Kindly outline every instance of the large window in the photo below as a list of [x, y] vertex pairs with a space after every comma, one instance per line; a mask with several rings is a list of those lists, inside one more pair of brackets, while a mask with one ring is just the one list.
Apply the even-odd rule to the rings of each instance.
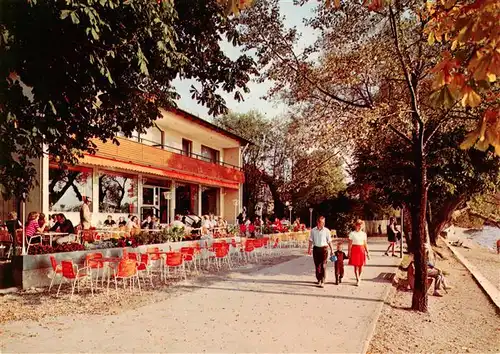
[[198, 215], [198, 185], [190, 184], [185, 184], [177, 183], [175, 195], [176, 199], [176, 214], [183, 214], [181, 215], [191, 214]]
[[49, 173], [49, 210], [55, 212], [74, 212], [78, 211], [82, 204], [83, 197], [86, 196], [92, 197], [92, 168], [74, 167], [62, 170], [55, 166], [50, 166]]
[[201, 147], [201, 154], [205, 160], [209, 162], [216, 163], [219, 161], [219, 151], [208, 147], [203, 145]]
[[182, 153], [183, 155], [191, 157], [192, 149], [192, 143], [191, 141], [186, 139], [182, 139]]
[[137, 210], [138, 198], [138, 181], [136, 176], [106, 171], [99, 173], [99, 212], [108, 213], [124, 213], [135, 214], [139, 211]]
[[220, 189], [215, 187], [202, 187], [202, 215], [206, 215], [210, 214], [219, 215], [219, 207]]

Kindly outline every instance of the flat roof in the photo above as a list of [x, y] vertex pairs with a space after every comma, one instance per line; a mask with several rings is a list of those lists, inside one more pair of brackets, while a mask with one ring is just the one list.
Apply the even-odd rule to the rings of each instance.
[[212, 123], [193, 114], [179, 108], [170, 108], [169, 111], [180, 115], [187, 119], [192, 121], [198, 124], [216, 131], [224, 135], [234, 139], [245, 145], [246, 144], [254, 145], [252, 144], [254, 143], [232, 132], [222, 128]]

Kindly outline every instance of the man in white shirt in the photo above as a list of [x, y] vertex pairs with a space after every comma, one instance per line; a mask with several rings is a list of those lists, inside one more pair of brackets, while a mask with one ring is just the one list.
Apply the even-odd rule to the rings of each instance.
[[333, 250], [331, 242], [331, 237], [330, 230], [325, 227], [325, 218], [322, 216], [320, 216], [317, 221], [317, 226], [311, 230], [309, 241], [308, 255], [312, 254], [311, 253], [311, 246], [312, 248], [312, 253], [315, 266], [317, 282], [320, 287], [324, 287], [324, 284], [326, 280], [326, 273], [328, 257], [328, 246], [333, 255]]
[[172, 223], [172, 227], [175, 227], [180, 228], [185, 227], [185, 225], [181, 220], [180, 216], [176, 214], [174, 222]]

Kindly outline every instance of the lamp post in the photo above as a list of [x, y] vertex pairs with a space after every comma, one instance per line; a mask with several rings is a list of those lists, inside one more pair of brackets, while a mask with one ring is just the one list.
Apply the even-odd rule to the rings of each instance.
[[403, 258], [403, 247], [404, 229], [404, 206], [402, 206], [401, 211], [401, 230], [400, 247], [400, 258]]
[[287, 201], [286, 203], [285, 201], [285, 205], [289, 210], [289, 220], [291, 226], [292, 223], [291, 217], [293, 206], [292, 208], [291, 202]]
[[238, 199], [234, 199], [233, 202], [233, 203], [235, 210], [234, 209], [235, 213], [234, 212], [235, 219], [235, 225], [239, 224], [237, 222], [237, 211], [238, 203]]
[[164, 196], [167, 202], [167, 223], [170, 224], [170, 208], [171, 192], [169, 191], [165, 192], [164, 191]]
[[310, 229], [312, 229], [312, 220], [313, 208], [311, 207], [309, 208], [310, 216]]
[[[26, 221], [25, 223], [26, 217], [26, 195], [24, 192], [22, 195], [22, 250], [21, 254], [24, 256], [25, 255], [27, 255], [25, 242], [26, 240], [26, 226], [25, 228]], [[13, 236], [16, 237], [16, 235]]]

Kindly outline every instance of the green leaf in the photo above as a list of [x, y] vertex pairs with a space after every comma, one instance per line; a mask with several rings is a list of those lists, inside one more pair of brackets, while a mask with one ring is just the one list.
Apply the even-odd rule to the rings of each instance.
[[71, 10], [62, 10], [60, 16], [60, 18], [64, 20], [65, 19], [74, 11]]
[[92, 27], [91, 32], [93, 39], [97, 41], [99, 39], [99, 35], [98, 34], [94, 28], [93, 29]]
[[149, 76], [149, 73], [147, 65], [148, 63], [147, 59], [144, 55], [142, 51], [140, 46], [138, 46], [138, 48], [137, 57], [140, 70], [140, 72], [148, 76]]
[[74, 10], [72, 13], [71, 11], [71, 18], [73, 23], [75, 24], [79, 24], [80, 21], [78, 16]]
[[6, 29], [1, 32], [1, 36], [0, 39], [3, 41], [0, 41], [0, 44], [8, 44], [9, 33], [10, 32]]
[[50, 99], [48, 102], [51, 108], [53, 113], [54, 113], [55, 116], [57, 113], [56, 109], [52, 101]]
[[106, 75], [105, 75], [108, 80], [112, 85], [114, 82], [111, 76], [111, 74], [109, 70], [110, 69], [106, 69]]

